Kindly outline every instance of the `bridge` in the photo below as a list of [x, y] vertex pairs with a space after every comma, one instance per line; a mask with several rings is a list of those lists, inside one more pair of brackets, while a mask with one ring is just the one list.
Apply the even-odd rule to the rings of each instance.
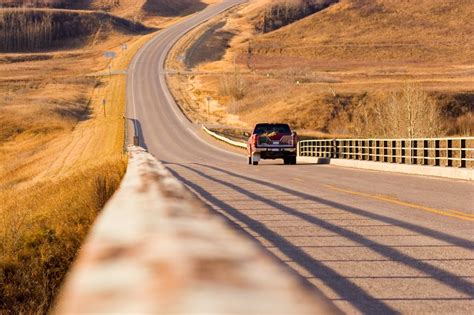
[[[117, 313], [206, 314], [285, 314], [352, 313], [388, 314], [397, 313], [474, 313], [474, 220], [472, 172], [472, 138], [420, 140], [355, 139], [302, 142], [298, 152], [303, 163], [293, 166], [285, 166], [269, 162], [256, 167], [247, 165], [244, 151], [219, 141], [188, 120], [179, 109], [166, 85], [165, 61], [169, 51], [179, 38], [198, 25], [243, 0], [230, 0], [213, 6], [159, 33], [144, 46], [135, 57], [128, 71], [128, 104], [126, 116], [131, 119], [129, 134], [135, 135], [138, 146], [130, 146], [129, 168], [120, 189], [103, 211], [67, 282], [56, 309], [56, 313]], [[431, 171], [437, 177], [413, 175], [414, 169]], [[412, 168], [403, 174], [395, 166]], [[340, 161], [359, 162], [350, 165]], [[319, 163], [325, 158], [330, 163]], [[379, 171], [392, 168], [392, 172]]]

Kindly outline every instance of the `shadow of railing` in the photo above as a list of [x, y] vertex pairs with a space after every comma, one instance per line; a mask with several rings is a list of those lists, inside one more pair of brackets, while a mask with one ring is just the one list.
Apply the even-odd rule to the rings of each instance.
[[[299, 265], [304, 268], [313, 276], [321, 280], [344, 299], [348, 301], [363, 313], [396, 313], [394, 309], [380, 300], [375, 298], [352, 282], [322, 263], [314, 259], [302, 249], [294, 245], [282, 236], [271, 230], [265, 224], [250, 217], [228, 203], [218, 199], [210, 192], [182, 176], [174, 169], [173, 175], [191, 188], [210, 204], [215, 206], [234, 219], [241, 222], [254, 232], [260, 235]], [[392, 261], [398, 262], [406, 266], [419, 271], [463, 294], [474, 297], [474, 285], [467, 280], [440, 268], [414, 258], [398, 250], [370, 239], [365, 236], [312, 215], [302, 212], [232, 183], [207, 174], [190, 165], [174, 164], [187, 170], [205, 179], [233, 190], [251, 199], [262, 203], [350, 240], [383, 256]], [[373, 213], [357, 208], [338, 203], [296, 191], [271, 183], [251, 178], [212, 166], [197, 164], [193, 165], [203, 167], [255, 184], [261, 185], [311, 201], [319, 203], [354, 214], [404, 228], [411, 231], [453, 244], [457, 246], [473, 250], [474, 246], [472, 242], [440, 232]]]

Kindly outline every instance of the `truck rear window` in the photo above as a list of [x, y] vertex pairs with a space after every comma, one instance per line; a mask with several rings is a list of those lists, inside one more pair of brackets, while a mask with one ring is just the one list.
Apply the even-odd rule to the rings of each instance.
[[282, 135], [291, 135], [291, 131], [290, 127], [286, 124], [257, 124], [254, 130], [254, 134], [261, 135], [266, 134], [270, 134], [274, 133]]

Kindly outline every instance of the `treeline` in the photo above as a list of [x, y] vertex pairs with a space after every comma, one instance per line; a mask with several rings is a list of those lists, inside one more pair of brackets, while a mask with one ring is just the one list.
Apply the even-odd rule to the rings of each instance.
[[120, 6], [120, 0], [95, 0], [93, 4], [89, 1], [67, 0], [0, 0], [0, 7], [7, 7], [12, 8], [17, 7], [40, 8], [53, 8], [76, 9], [93, 9], [109, 10], [115, 7]]
[[51, 46], [53, 39], [54, 23], [53, 18], [51, 13], [42, 12], [40, 13], [28, 11], [21, 9], [17, 9], [13, 10], [2, 10], [0, 13], [0, 51], [4, 52], [8, 52], [28, 50], [33, 50], [39, 48]]
[[0, 1], [0, 6], [7, 7], [59, 7], [65, 4], [66, 0], [2, 0], [4, 1]]
[[17, 8], [15, 9], [0, 9], [0, 52], [22, 52], [43, 49], [57, 48], [67, 43], [78, 44], [82, 44], [90, 36], [97, 33], [101, 27], [105, 25], [109, 28], [114, 28], [123, 32], [133, 32], [147, 30], [142, 24], [133, 22], [128, 20], [103, 13], [92, 14], [79, 12], [65, 11], [55, 11], [36, 9]]
[[257, 30], [266, 33], [277, 29], [292, 23], [305, 17], [324, 9], [339, 1], [337, 0], [279, 0], [271, 2], [273, 3], [268, 6], [263, 15], [262, 21], [256, 26]]

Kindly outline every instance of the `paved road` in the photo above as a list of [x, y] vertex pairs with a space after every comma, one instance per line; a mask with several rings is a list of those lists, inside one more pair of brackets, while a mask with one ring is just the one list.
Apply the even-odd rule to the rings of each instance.
[[166, 53], [177, 39], [196, 24], [229, 6], [244, 1], [234, 0], [207, 9], [185, 21], [161, 32], [138, 53], [131, 66], [128, 84], [128, 117], [133, 117], [133, 127], [143, 146], [169, 167], [175, 175], [201, 198], [321, 291], [342, 310], [348, 313], [436, 313], [441, 314], [474, 313], [474, 236], [473, 185], [465, 182], [349, 169], [325, 165], [307, 165], [285, 166], [278, 162], [266, 162], [256, 167], [248, 166], [243, 155], [227, 149], [200, 132], [198, 127], [188, 122], [176, 107], [165, 85], [163, 66]]

